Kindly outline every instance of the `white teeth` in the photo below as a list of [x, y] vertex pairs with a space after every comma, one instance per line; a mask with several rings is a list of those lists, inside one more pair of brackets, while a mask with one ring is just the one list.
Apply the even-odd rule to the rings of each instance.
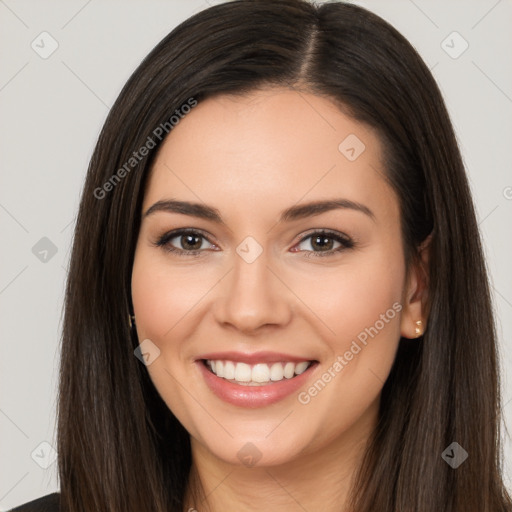
[[267, 364], [256, 364], [252, 370], [252, 376], [251, 380], [258, 383], [267, 382], [270, 380], [270, 370]]
[[235, 366], [233, 362], [229, 361], [225, 361], [224, 364], [223, 373], [224, 371], [223, 377], [227, 379], [234, 379], [235, 377]]
[[284, 377], [288, 379], [293, 377], [295, 372], [295, 364], [291, 362], [289, 362], [285, 364], [284, 371]]
[[[249, 382], [251, 381], [252, 371], [251, 373], [251, 368], [248, 364], [244, 363], [237, 363], [235, 368], [235, 372], [234, 379], [240, 382]], [[225, 375], [224, 378], [226, 378]]]
[[300, 362], [302, 363], [298, 363], [295, 368], [295, 372], [298, 376], [299, 375], [304, 372], [307, 368], [309, 364], [308, 362]]
[[217, 376], [246, 385], [260, 385], [292, 378], [303, 373], [312, 364], [308, 361], [297, 363], [292, 362], [267, 364], [265, 363], [259, 363], [252, 366], [246, 363], [229, 361], [215, 360], [207, 360], [207, 364]]
[[270, 369], [270, 377], [272, 381], [279, 381], [283, 379], [284, 377], [284, 369], [282, 364], [280, 363], [274, 363]]

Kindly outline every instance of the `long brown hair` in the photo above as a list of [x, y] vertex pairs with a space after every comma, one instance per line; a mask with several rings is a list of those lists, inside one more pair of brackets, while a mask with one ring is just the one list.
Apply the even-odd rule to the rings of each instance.
[[[418, 341], [401, 340], [395, 363], [383, 389], [378, 426], [370, 442], [352, 492], [353, 510], [359, 512], [493, 512], [511, 510], [511, 502], [502, 482], [500, 464], [500, 409], [496, 338], [487, 274], [470, 190], [450, 119], [436, 82], [415, 49], [390, 25], [362, 7], [341, 3], [313, 4], [303, 0], [237, 0], [206, 9], [180, 24], [153, 49], [128, 80], [108, 116], [91, 159], [79, 209], [66, 291], [58, 411], [58, 460], [63, 510], [70, 512], [182, 511], [191, 466], [190, 437], [162, 400], [133, 350], [139, 345], [135, 330], [129, 328], [127, 315], [131, 308], [131, 273], [146, 179], [163, 136], [157, 137], [154, 132], [185, 104], [221, 94], [241, 94], [266, 86], [298, 87], [329, 98], [355, 119], [377, 129], [385, 148], [386, 176], [399, 196], [404, 249], [408, 268], [416, 258], [418, 245], [432, 233], [429, 266], [429, 312], [427, 333]], [[469, 454], [468, 459], [455, 470], [440, 455], [454, 441]], [[134, 165], [126, 165], [135, 152], [151, 139], [154, 147]]]

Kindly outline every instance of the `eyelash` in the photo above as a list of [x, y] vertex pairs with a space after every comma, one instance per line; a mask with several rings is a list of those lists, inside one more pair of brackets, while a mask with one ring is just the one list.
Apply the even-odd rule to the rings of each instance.
[[[315, 235], [324, 236], [333, 239], [341, 244], [340, 247], [326, 251], [306, 251], [300, 250], [295, 252], [306, 252], [303, 256], [307, 258], [314, 257], [321, 257], [332, 256], [345, 250], [354, 248], [357, 244], [348, 237], [337, 232], [325, 229], [321, 229], [310, 233], [301, 238], [297, 243], [298, 245]], [[197, 235], [207, 240], [209, 238], [203, 233], [196, 229], [191, 229], [181, 228], [167, 233], [160, 237], [153, 245], [160, 247], [164, 250], [175, 254], [181, 257], [200, 257], [205, 250], [184, 250], [173, 247], [169, 245], [169, 241], [174, 238], [181, 235], [188, 234]]]

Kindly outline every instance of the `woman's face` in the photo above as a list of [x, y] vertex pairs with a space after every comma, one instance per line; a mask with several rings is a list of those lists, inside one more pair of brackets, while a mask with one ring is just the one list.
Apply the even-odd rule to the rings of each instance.
[[[406, 284], [397, 196], [383, 178], [380, 141], [373, 131], [343, 114], [327, 99], [286, 89], [269, 89], [238, 97], [224, 96], [202, 101], [174, 127], [161, 148], [150, 175], [143, 202], [142, 221], [133, 265], [132, 292], [138, 337], [148, 358], [146, 367], [161, 397], [190, 434], [194, 449], [214, 459], [237, 464], [276, 465], [320, 453], [338, 453], [363, 441], [375, 425], [381, 389], [390, 371], [400, 336], [414, 337], [414, 323], [422, 313], [413, 295], [416, 284], [415, 272]], [[327, 207], [310, 204], [330, 202]], [[212, 360], [217, 376], [209, 367]]]

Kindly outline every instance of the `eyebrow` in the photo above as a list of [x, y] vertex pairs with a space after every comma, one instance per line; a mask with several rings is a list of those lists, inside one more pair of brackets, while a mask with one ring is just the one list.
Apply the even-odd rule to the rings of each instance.
[[[330, 200], [316, 201], [292, 206], [281, 212], [279, 222], [287, 222], [321, 214], [330, 211], [337, 209], [348, 209], [360, 212], [366, 215], [375, 221], [375, 216], [371, 209], [360, 203], [346, 199], [332, 199]], [[145, 218], [157, 212], [177, 213], [196, 217], [212, 221], [219, 224], [226, 225], [220, 214], [219, 210], [213, 207], [203, 204], [169, 199], [159, 201], [152, 205], [142, 216]]]

